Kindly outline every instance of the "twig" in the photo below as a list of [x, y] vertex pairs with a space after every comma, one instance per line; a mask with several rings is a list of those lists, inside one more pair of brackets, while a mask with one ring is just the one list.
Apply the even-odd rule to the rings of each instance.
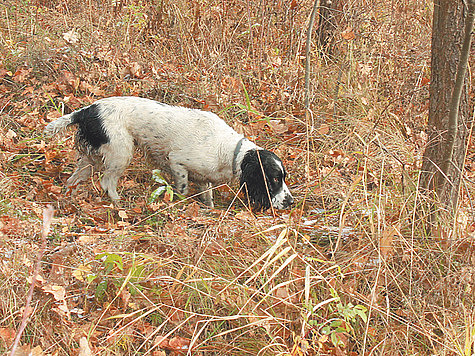
[[10, 354], [10, 356], [14, 355], [19, 343], [20, 339], [25, 328], [29, 317], [31, 312], [31, 306], [30, 306], [34, 289], [35, 287], [37, 277], [39, 273], [41, 262], [44, 252], [46, 248], [47, 240], [46, 238], [49, 232], [54, 212], [52, 205], [48, 205], [43, 212], [43, 226], [41, 236], [41, 247], [38, 253], [37, 259], [33, 273], [30, 287], [28, 293], [20, 327], [16, 335]]

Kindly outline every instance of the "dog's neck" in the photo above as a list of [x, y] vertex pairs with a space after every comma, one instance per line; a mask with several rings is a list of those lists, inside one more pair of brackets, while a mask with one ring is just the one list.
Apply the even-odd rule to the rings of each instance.
[[232, 166], [233, 174], [236, 175], [237, 171], [237, 157], [241, 149], [243, 142], [247, 139], [244, 137], [242, 137], [238, 142], [236, 145], [233, 156]]
[[232, 171], [234, 177], [241, 175], [241, 164], [244, 157], [247, 152], [254, 149], [258, 150], [263, 149], [243, 136], [236, 144], [234, 151], [232, 163]]

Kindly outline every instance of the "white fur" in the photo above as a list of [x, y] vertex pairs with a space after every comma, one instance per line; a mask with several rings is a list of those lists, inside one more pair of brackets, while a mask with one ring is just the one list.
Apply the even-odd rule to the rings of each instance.
[[[291, 196], [290, 190], [288, 188], [285, 182], [283, 182], [281, 189], [273, 196], [271, 198], [272, 206], [278, 209], [286, 209], [285, 202], [287, 198], [287, 197]], [[276, 160], [275, 162], [280, 168], [283, 173], [285, 171], [284, 170], [281, 162]]]

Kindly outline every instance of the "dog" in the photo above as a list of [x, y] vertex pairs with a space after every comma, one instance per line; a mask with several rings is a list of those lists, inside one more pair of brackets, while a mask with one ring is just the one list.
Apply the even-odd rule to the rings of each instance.
[[187, 195], [190, 181], [196, 183], [202, 200], [208, 207], [213, 207], [212, 185], [228, 182], [238, 179], [254, 209], [263, 210], [270, 208], [285, 209], [291, 206], [294, 200], [285, 182], [286, 172], [282, 162], [277, 155], [258, 146], [234, 130], [215, 114], [205, 111], [168, 105], [144, 98], [123, 96], [101, 99], [88, 106], [63, 116], [47, 125], [44, 131], [46, 137], [51, 137], [72, 125], [77, 125], [76, 146], [80, 154], [76, 170], [67, 181], [67, 186], [71, 187], [90, 177], [94, 168], [103, 168], [101, 187], [114, 203], [118, 203], [117, 182], [133, 158], [134, 147], [138, 145], [145, 148], [159, 167], [172, 175], [175, 189], [182, 195]]

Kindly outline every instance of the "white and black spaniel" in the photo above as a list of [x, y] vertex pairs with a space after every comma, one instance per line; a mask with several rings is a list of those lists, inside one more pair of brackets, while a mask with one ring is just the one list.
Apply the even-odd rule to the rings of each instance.
[[52, 136], [64, 130], [71, 125], [77, 125], [76, 141], [80, 156], [76, 170], [67, 181], [67, 186], [73, 186], [86, 179], [92, 174], [94, 168], [103, 167], [102, 186], [114, 203], [120, 199], [116, 189], [118, 180], [132, 159], [135, 143], [147, 149], [156, 163], [172, 175], [176, 189], [181, 194], [188, 194], [188, 180], [196, 182], [204, 203], [213, 207], [212, 185], [231, 181], [237, 177], [248, 195], [250, 203], [257, 209], [268, 209], [271, 205], [278, 209], [288, 208], [293, 202], [293, 198], [285, 182], [286, 172], [280, 159], [273, 153], [259, 147], [236, 132], [216, 115], [210, 112], [167, 105], [149, 99], [134, 97], [111, 97], [96, 101], [91, 105], [64, 116], [48, 124], [45, 129], [46, 136]]

